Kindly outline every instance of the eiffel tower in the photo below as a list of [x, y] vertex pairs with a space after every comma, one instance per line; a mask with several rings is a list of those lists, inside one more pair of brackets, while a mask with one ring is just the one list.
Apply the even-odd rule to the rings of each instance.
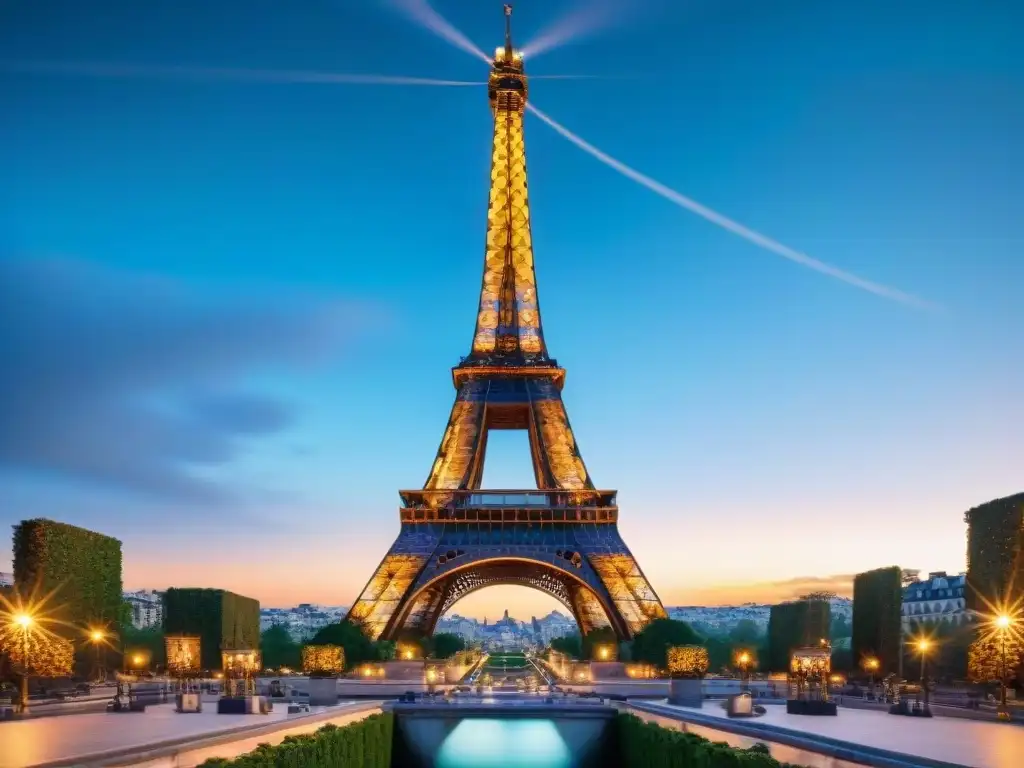
[[[581, 457], [561, 396], [566, 372], [548, 354], [543, 335], [534, 266], [527, 187], [523, 126], [528, 87], [521, 54], [512, 47], [510, 24], [511, 7], [506, 5], [505, 44], [496, 51], [487, 86], [494, 120], [490, 186], [483, 278], [471, 353], [451, 370], [457, 395], [434, 463], [422, 490], [401, 491], [401, 531], [347, 616], [372, 639], [396, 639], [405, 633], [431, 634], [439, 618], [462, 597], [493, 584], [519, 584], [539, 589], [557, 598], [574, 616], [582, 633], [609, 626], [620, 639], [629, 639], [653, 619], [666, 617], [662, 604], [618, 532], [616, 491], [596, 489]], [[488, 431], [494, 429], [527, 430], [537, 490], [481, 490]]]

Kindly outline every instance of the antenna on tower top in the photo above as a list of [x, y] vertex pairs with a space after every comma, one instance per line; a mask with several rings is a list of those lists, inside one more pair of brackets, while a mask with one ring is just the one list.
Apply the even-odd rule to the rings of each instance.
[[512, 50], [511, 29], [511, 24], [512, 4], [504, 4], [504, 12], [506, 21], [505, 30], [505, 48], [510, 54]]

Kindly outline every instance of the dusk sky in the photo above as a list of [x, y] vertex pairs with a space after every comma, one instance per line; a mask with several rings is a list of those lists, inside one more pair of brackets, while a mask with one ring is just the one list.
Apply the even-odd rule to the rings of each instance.
[[[584, 457], [598, 487], [619, 489], [620, 530], [666, 605], [776, 600], [820, 588], [845, 590], [857, 571], [888, 565], [954, 572], [965, 567], [965, 509], [1024, 489], [1024, 65], [1020, 3], [769, 0], [519, 0], [513, 35], [524, 46], [582, 7], [589, 33], [526, 61], [527, 74], [584, 74], [591, 78], [531, 81], [531, 103], [615, 159], [798, 252], [934, 305], [928, 309], [888, 298], [787, 260], [673, 204], [583, 152], [531, 114], [525, 124], [535, 252], [547, 347], [568, 372], [564, 398]], [[469, 350], [481, 282], [491, 131], [486, 88], [299, 82], [280, 71], [402, 76], [483, 83], [487, 66], [411, 21], [398, 0], [0, 0], [0, 482], [0, 525], [39, 515], [101, 531], [123, 540], [125, 587], [213, 586], [257, 597], [263, 605], [350, 604], [398, 533], [398, 489], [421, 487], [433, 460], [454, 396], [449, 369]], [[485, 488], [533, 487], [526, 432], [497, 432], [489, 436]], [[486, 51], [502, 42], [501, 1], [436, 0], [435, 9]], [[458, 603], [455, 612], [479, 616], [547, 614], [555, 601], [524, 588], [495, 587]], [[211, 71], [222, 67], [265, 71], [242, 78]], [[4, 545], [0, 572], [12, 568]]]

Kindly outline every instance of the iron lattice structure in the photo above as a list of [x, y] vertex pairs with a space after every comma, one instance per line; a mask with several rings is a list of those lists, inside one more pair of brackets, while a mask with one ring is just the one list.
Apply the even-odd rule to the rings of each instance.
[[[547, 352], [542, 328], [531, 237], [523, 125], [528, 88], [521, 55], [512, 48], [509, 24], [510, 8], [506, 6], [506, 43], [496, 52], [489, 78], [489, 98], [494, 120], [489, 200], [483, 278], [471, 352], [451, 371], [457, 394], [436, 458], [422, 490], [401, 491], [401, 533], [348, 613], [370, 638], [395, 639], [405, 631], [430, 634], [442, 614], [461, 598], [481, 588], [498, 584], [523, 584], [551, 594], [573, 613], [583, 633], [609, 625], [621, 639], [628, 639], [653, 619], [666, 617], [663, 606], [618, 532], [616, 492], [596, 489], [579, 452], [561, 396], [566, 373]], [[491, 429], [522, 429], [528, 432], [537, 489], [509, 491], [480, 490], [488, 433]]]

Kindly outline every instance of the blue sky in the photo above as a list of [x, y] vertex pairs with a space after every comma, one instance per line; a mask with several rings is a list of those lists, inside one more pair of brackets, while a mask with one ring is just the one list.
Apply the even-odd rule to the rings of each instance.
[[[526, 62], [529, 74], [594, 74], [594, 80], [534, 80], [532, 101], [593, 145], [688, 196], [815, 258], [942, 305], [932, 313], [889, 301], [785, 260], [678, 208], [599, 163], [531, 116], [526, 124], [537, 267], [548, 348], [568, 370], [565, 400], [588, 465], [598, 485], [620, 489], [621, 530], [666, 603], [772, 598], [882, 565], [955, 570], [964, 563], [964, 509], [1021, 489], [1024, 425], [1020, 290], [1024, 284], [1024, 65], [1015, 35], [1024, 13], [1010, 4], [755, 1], [679, 2], [644, 0], [590, 35]], [[397, 489], [423, 484], [454, 396], [448, 370], [469, 348], [479, 291], [491, 118], [483, 88], [238, 82], [210, 77], [105, 77], [30, 71], [30, 62], [322, 71], [484, 81], [487, 67], [417, 26], [384, 1], [17, 1], [0, 4], [0, 168], [0, 353], [6, 361], [0, 445], [0, 523], [45, 515], [121, 537], [128, 587], [209, 584], [252, 594], [267, 604], [351, 601], [397, 532]], [[514, 488], [532, 483], [525, 435], [505, 432], [490, 439], [485, 485]], [[501, 5], [438, 0], [434, 7], [486, 51], [501, 43]], [[514, 35], [524, 43], [586, 2], [517, 2]], [[505, 602], [528, 613], [548, 609], [543, 598], [506, 590], [466, 600], [461, 612], [497, 615]]]

